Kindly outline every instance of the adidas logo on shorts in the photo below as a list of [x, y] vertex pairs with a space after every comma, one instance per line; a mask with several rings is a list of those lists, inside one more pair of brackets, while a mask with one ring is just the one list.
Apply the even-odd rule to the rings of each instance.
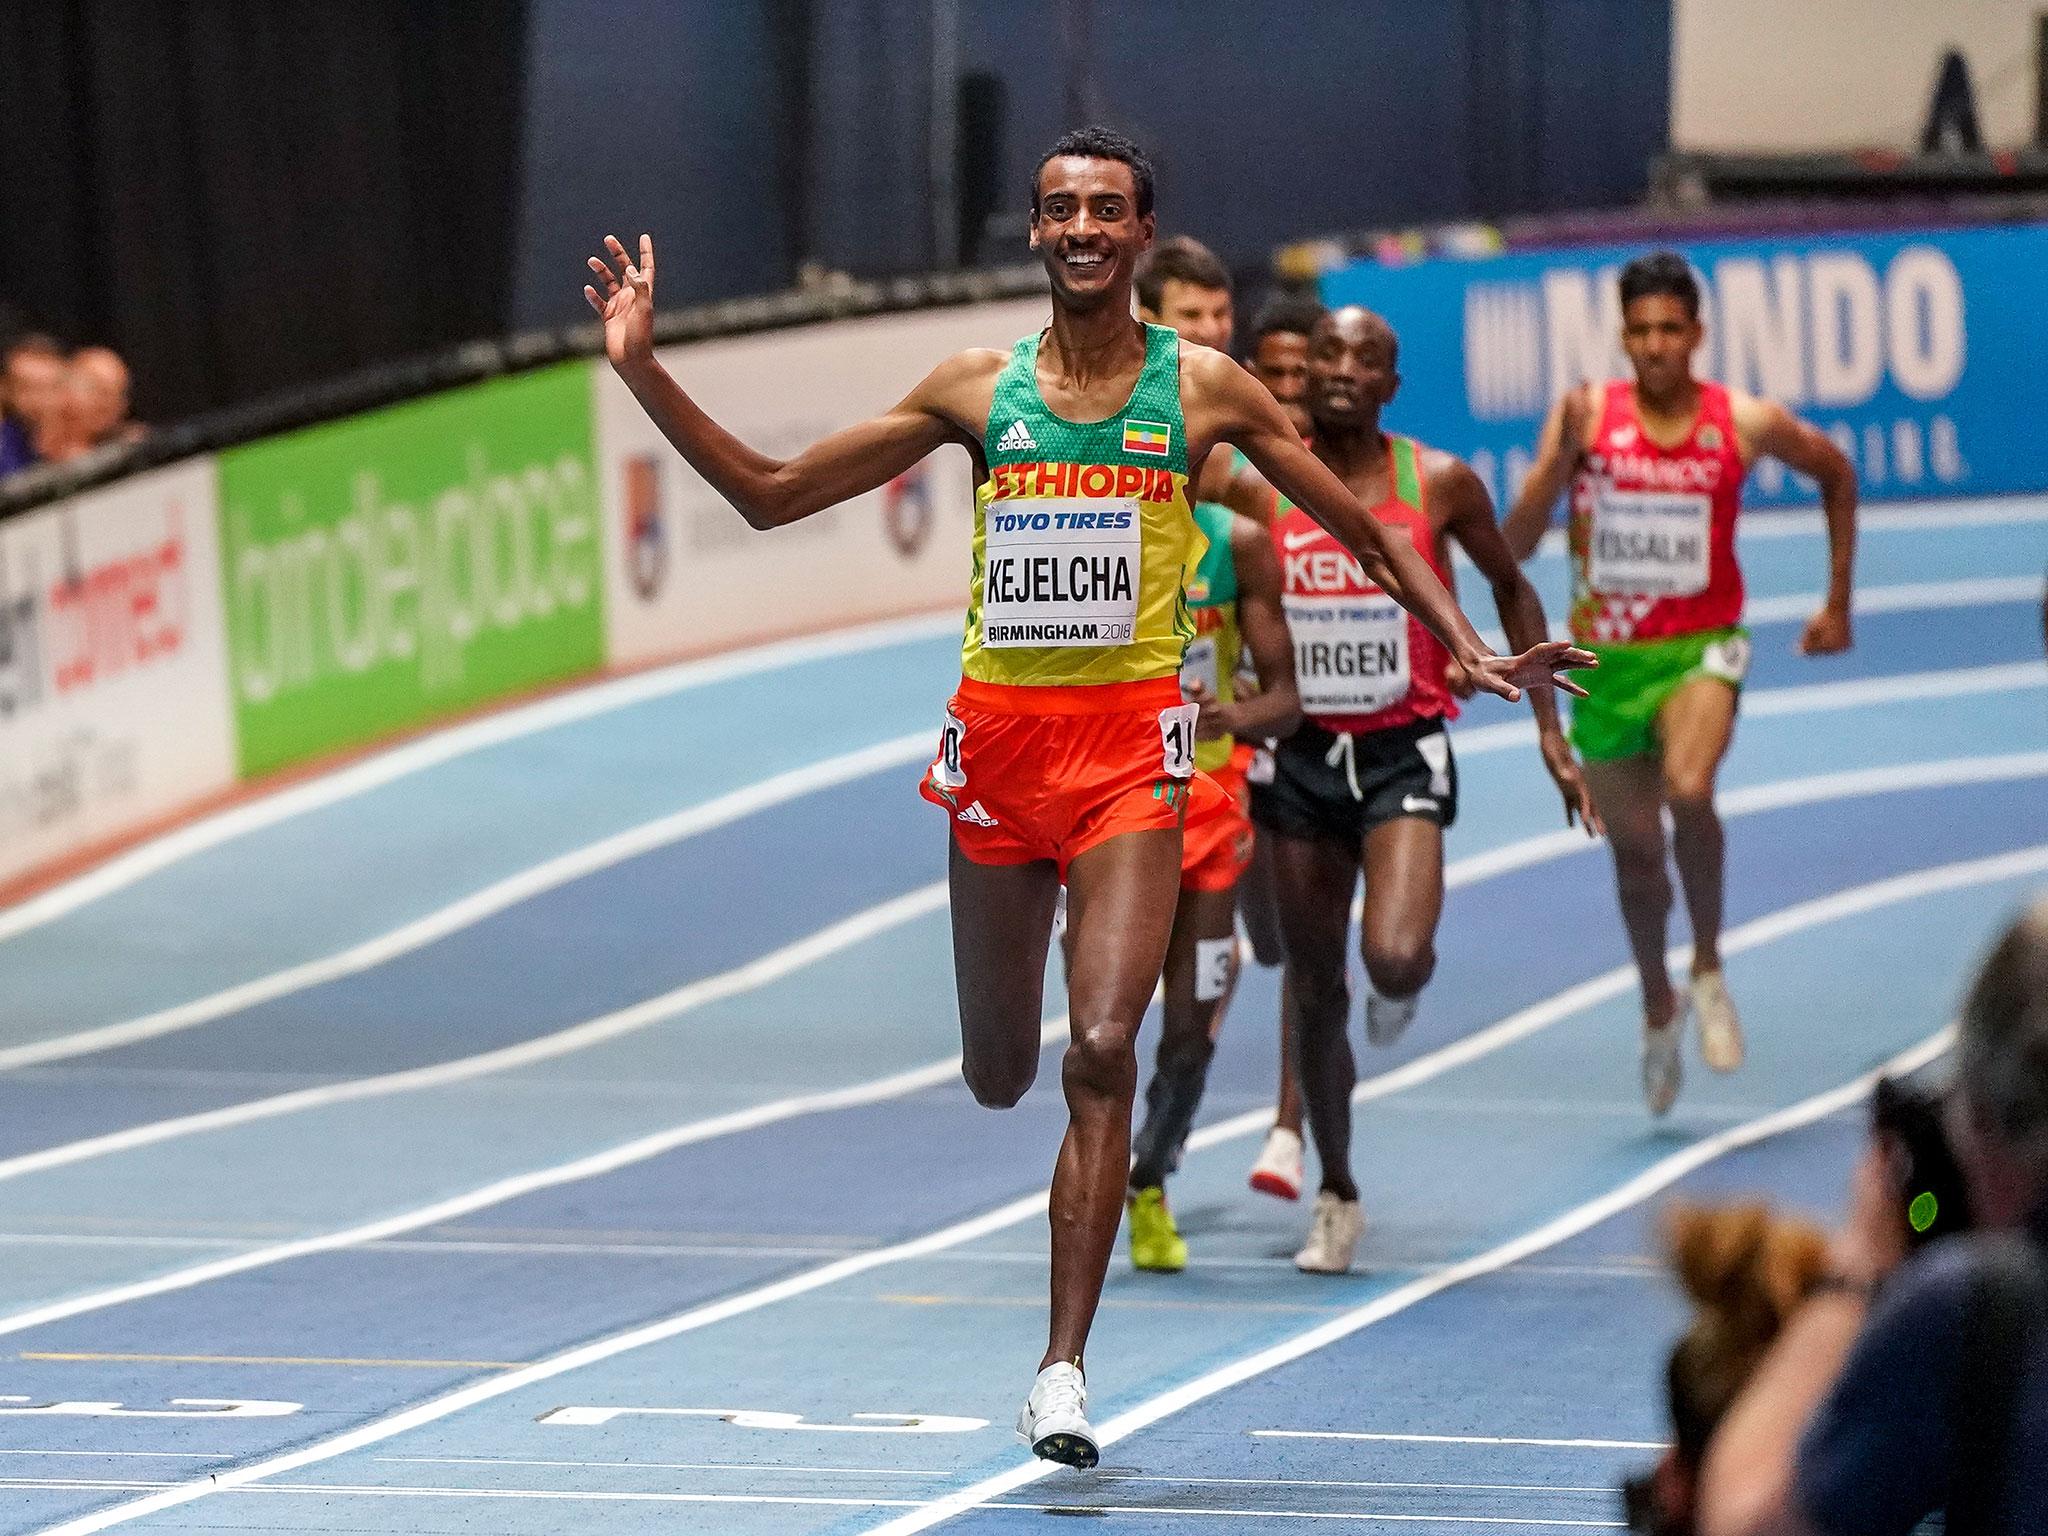
[[978, 799], [958, 812], [956, 819], [985, 827], [993, 827], [998, 824], [996, 818], [989, 814]]
[[1025, 422], [1020, 419], [1013, 422], [1004, 432], [996, 445], [998, 451], [1036, 450], [1037, 445]]

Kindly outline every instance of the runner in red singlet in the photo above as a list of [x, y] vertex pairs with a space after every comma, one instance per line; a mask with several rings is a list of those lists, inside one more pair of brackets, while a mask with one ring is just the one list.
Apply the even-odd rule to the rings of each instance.
[[[1456, 817], [1456, 775], [1445, 723], [1457, 715], [1448, 650], [1409, 617], [1321, 527], [1297, 508], [1285, 505], [1273, 524], [1304, 724], [1275, 750], [1272, 782], [1254, 786], [1253, 817], [1273, 849], [1286, 968], [1285, 1001], [1297, 1039], [1308, 1122], [1321, 1165], [1321, 1184], [1308, 1240], [1295, 1259], [1304, 1271], [1341, 1273], [1350, 1267], [1365, 1222], [1350, 1165], [1350, 1098], [1357, 1076], [1347, 1032], [1349, 914], [1362, 869], [1366, 885], [1361, 949], [1371, 985], [1366, 1008], [1368, 1038], [1389, 1045], [1406, 1029], [1435, 964], [1434, 937], [1443, 898], [1443, 831]], [[1308, 397], [1315, 453], [1383, 524], [1404, 534], [1441, 581], [1451, 578], [1446, 539], [1457, 540], [1490, 584], [1503, 627], [1516, 644], [1547, 632], [1542, 605], [1500, 535], [1485, 486], [1464, 462], [1381, 430], [1381, 412], [1398, 389], [1397, 338], [1383, 319], [1361, 308], [1345, 308], [1319, 322], [1310, 345]], [[1563, 796], [1566, 818], [1599, 824], [1551, 699], [1533, 697], [1545, 763]]]
[[[1831, 565], [1826, 600], [1798, 643], [1807, 655], [1848, 649], [1857, 490], [1852, 465], [1824, 435], [1772, 402], [1693, 377], [1691, 359], [1702, 337], [1697, 282], [1682, 256], [1662, 251], [1630, 263], [1620, 275], [1624, 346], [1635, 377], [1571, 390], [1549, 415], [1534, 466], [1505, 524], [1508, 541], [1522, 560], [1537, 548], [1558, 495], [1571, 481], [1572, 628], [1602, 662], [1573, 711], [1572, 737], [1610, 836], [1622, 913], [1643, 985], [1643, 1088], [1653, 1114], [1667, 1113], [1680, 1087], [1682, 1026], [1689, 1006], [1699, 1023], [1702, 1057], [1715, 1070], [1733, 1071], [1745, 1054], [1739, 1020], [1721, 971], [1724, 835], [1713, 803], [1716, 774], [1730, 743], [1750, 653], [1735, 540], [1742, 482], [1756, 457], [1768, 454], [1818, 482], [1827, 519]], [[1666, 810], [1694, 938], [1690, 985], [1682, 999], [1671, 985], [1666, 959], [1667, 920], [1672, 901], [1663, 818]]]
[[[1314, 429], [1307, 404], [1309, 338], [1326, 312], [1323, 305], [1312, 297], [1284, 295], [1269, 302], [1256, 317], [1246, 367], [1273, 395], [1306, 442]], [[1303, 1180], [1303, 1107], [1294, 1037], [1286, 1022], [1291, 1013], [1283, 994], [1279, 1025], [1278, 1082], [1275, 1119], [1248, 1174], [1252, 1189], [1290, 1201], [1299, 1199]], [[1265, 967], [1280, 966], [1284, 959], [1269, 839], [1254, 842], [1252, 858], [1238, 884], [1238, 907], [1255, 961]], [[1273, 772], [1272, 743], [1262, 744], [1245, 765], [1246, 778], [1269, 783]]]

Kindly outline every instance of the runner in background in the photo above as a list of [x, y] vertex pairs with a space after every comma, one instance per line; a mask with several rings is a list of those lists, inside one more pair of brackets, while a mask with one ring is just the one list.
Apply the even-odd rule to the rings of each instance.
[[[1280, 601], [1279, 572], [1264, 528], [1215, 501], [1198, 501], [1193, 512], [1209, 544], [1187, 591], [1197, 630], [1182, 667], [1183, 695], [1200, 706], [1196, 766], [1209, 780], [1197, 779], [1193, 794], [1227, 796], [1228, 812], [1192, 821], [1184, 837], [1182, 886], [1163, 976], [1163, 1026], [1153, 1073], [1144, 1092], [1145, 1117], [1134, 1138], [1128, 1209], [1130, 1253], [1134, 1269], [1158, 1272], [1183, 1270], [1188, 1252], [1165, 1196], [1166, 1177], [1176, 1168], [1202, 1096], [1215, 1043], [1234, 988], [1239, 964], [1236, 924], [1237, 887], [1255, 847], [1246, 774], [1255, 741], [1289, 733], [1298, 722], [1292, 679], [1292, 657]], [[1185, 236], [1159, 242], [1138, 264], [1134, 285], [1141, 319], [1174, 327], [1184, 338], [1227, 352], [1233, 339], [1234, 313], [1229, 273], [1207, 248]], [[1268, 687], [1242, 685], [1246, 672], [1268, 680]]]
[[[1715, 1071], [1734, 1071], [1744, 1059], [1743, 1032], [1722, 971], [1724, 835], [1713, 800], [1718, 769], [1730, 745], [1750, 652], [1735, 541], [1742, 483], [1755, 458], [1769, 454], [1819, 483], [1831, 556], [1825, 602], [1797, 642], [1803, 654], [1831, 654], [1848, 649], [1857, 498], [1854, 468], [1829, 439], [1778, 405], [1694, 376], [1691, 361], [1702, 338], [1697, 280], [1681, 255], [1661, 251], [1630, 262], [1621, 273], [1622, 343], [1635, 377], [1572, 389], [1545, 422], [1537, 458], [1505, 524], [1509, 545], [1525, 561], [1538, 546], [1559, 493], [1570, 483], [1571, 632], [1602, 661], [1573, 710], [1572, 736], [1609, 834], [1621, 911], [1641, 979], [1644, 1022], [1641, 1078], [1651, 1112], [1667, 1113], [1681, 1088], [1682, 1030], [1688, 1007], [1698, 1020], [1702, 1058]], [[1671, 900], [1664, 818], [1666, 811], [1694, 939], [1690, 982], [1683, 998], [1672, 986], [1665, 958]]]
[[[1308, 1238], [1295, 1260], [1304, 1272], [1340, 1273], [1350, 1269], [1365, 1220], [1351, 1165], [1351, 1096], [1357, 1072], [1348, 1033], [1350, 913], [1362, 872], [1365, 887], [1361, 945], [1369, 982], [1365, 1023], [1370, 1043], [1389, 1046], [1408, 1028], [1435, 965], [1434, 940], [1444, 893], [1443, 835], [1457, 811], [1456, 769], [1445, 724], [1457, 714], [1448, 652], [1396, 606], [1367, 571], [1298, 508], [1289, 506], [1272, 526], [1305, 723], [1276, 749], [1273, 782], [1254, 788], [1254, 817], [1273, 850], [1286, 959], [1287, 997], [1322, 1180]], [[1314, 452], [1382, 523], [1399, 531], [1442, 578], [1450, 574], [1449, 541], [1459, 544], [1489, 583], [1506, 634], [1524, 640], [1548, 632], [1541, 603], [1500, 534], [1484, 483], [1463, 461], [1383, 431], [1381, 417], [1400, 384], [1397, 337], [1380, 316], [1349, 306], [1320, 321], [1311, 341], [1309, 392]], [[1597, 832], [1597, 817], [1550, 698], [1533, 697], [1543, 760], [1563, 798], [1565, 818]]]
[[[1323, 304], [1308, 296], [1284, 295], [1269, 302], [1255, 320], [1247, 369], [1268, 388], [1307, 443], [1314, 427], [1307, 404], [1309, 339], [1326, 312]], [[1292, 1011], [1283, 970], [1281, 1008], [1278, 1021], [1279, 1063], [1275, 1119], [1248, 1174], [1252, 1189], [1289, 1201], [1299, 1199], [1304, 1178], [1303, 1105], [1295, 1036], [1288, 1023]], [[1279, 966], [1284, 961], [1270, 839], [1255, 840], [1251, 861], [1239, 882], [1238, 905], [1256, 962], [1265, 967]], [[1272, 742], [1262, 743], [1246, 768], [1249, 781], [1270, 784], [1273, 772]], [[1241, 454], [1233, 454], [1232, 468], [1245, 468]]]

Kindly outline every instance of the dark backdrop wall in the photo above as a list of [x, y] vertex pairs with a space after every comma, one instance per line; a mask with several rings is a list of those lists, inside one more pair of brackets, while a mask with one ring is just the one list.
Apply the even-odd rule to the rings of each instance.
[[[558, 275], [602, 224], [644, 223], [688, 255], [662, 271], [667, 296], [679, 300], [757, 291], [793, 280], [802, 259], [865, 275], [924, 270], [958, 247], [953, 211], [928, 195], [952, 114], [935, 125], [933, 79], [972, 73], [991, 79], [1004, 102], [986, 261], [1020, 258], [1029, 176], [1039, 151], [1077, 116], [1094, 116], [1134, 134], [1158, 159], [1164, 226], [1198, 234], [1241, 262], [1290, 237], [1384, 224], [1629, 203], [1643, 192], [1651, 159], [1665, 148], [1670, 104], [1670, 0], [831, 0], [787, 0], [768, 8], [703, 0], [620, 0], [597, 38], [578, 0], [531, 0], [534, 33], [518, 316], [536, 326], [575, 317], [575, 284]], [[647, 158], [601, 160], [594, 146], [630, 134]], [[803, 66], [777, 81], [776, 64]]]
[[131, 359], [142, 416], [169, 419], [504, 329], [508, 323], [525, 21], [523, 0], [420, 4], [399, 0], [207, 0], [202, 4], [154, 4], [131, 0], [49, 0], [0, 6], [0, 296], [70, 343], [111, 343]]
[[1669, 121], [1670, 0], [604, 0], [226, 0], [161, 5], [129, 0], [0, 1], [0, 299], [73, 342], [110, 342], [135, 363], [140, 411], [160, 421], [483, 336], [584, 320], [580, 262], [604, 232], [658, 235], [664, 305], [786, 288], [807, 261], [868, 276], [923, 270], [962, 252], [948, 181], [956, 77], [999, 105], [995, 138], [961, 142], [957, 184], [987, 183], [982, 261], [1021, 260], [1029, 174], [1039, 152], [1069, 122], [1094, 117], [1131, 131], [1157, 155], [1164, 227], [1199, 234], [1240, 264], [1302, 235], [1394, 223], [1625, 203], [1639, 196]]

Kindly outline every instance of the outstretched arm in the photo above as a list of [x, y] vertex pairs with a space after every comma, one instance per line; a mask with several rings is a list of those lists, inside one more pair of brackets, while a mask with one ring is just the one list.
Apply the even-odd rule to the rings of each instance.
[[1518, 562], [1529, 560], [1549, 526], [1552, 509], [1572, 476], [1583, 450], [1591, 405], [1589, 394], [1591, 386], [1579, 385], [1567, 391], [1554, 405], [1542, 429], [1536, 460], [1516, 496], [1501, 529], [1506, 545]]
[[[1461, 461], [1444, 454], [1427, 481], [1431, 507], [1442, 515], [1444, 529], [1466, 552], [1491, 586], [1494, 602], [1510, 647], [1525, 650], [1548, 638], [1548, 624], [1539, 595], [1522, 570], [1495, 521], [1489, 492], [1476, 473]], [[1554, 692], [1538, 687], [1529, 694], [1544, 762], [1564, 801], [1567, 825], [1579, 820], [1589, 835], [1599, 835], [1604, 829], [1578, 762], [1561, 730]]]
[[651, 238], [643, 234], [636, 263], [613, 236], [605, 237], [609, 259], [588, 258], [599, 286], [586, 285], [583, 293], [604, 322], [607, 357], [649, 416], [689, 464], [756, 529], [788, 524], [885, 484], [946, 442], [970, 442], [948, 407], [985, 367], [983, 355], [965, 352], [943, 363], [889, 413], [825, 437], [792, 459], [777, 460], [750, 448], [714, 421], [688, 395], [657, 359], [652, 340], [654, 253]]
[[1829, 654], [1847, 650], [1852, 643], [1851, 602], [1858, 491], [1853, 465], [1828, 437], [1775, 402], [1740, 396], [1735, 403], [1737, 427], [1753, 457], [1767, 454], [1819, 483], [1828, 532], [1830, 563], [1826, 596], [1821, 611], [1807, 624], [1798, 647], [1806, 654]]
[[1477, 687], [1515, 701], [1525, 685], [1554, 685], [1583, 692], [1559, 674], [1571, 668], [1596, 664], [1592, 654], [1549, 640], [1518, 657], [1500, 658], [1487, 648], [1412, 542], [1383, 526], [1323, 463], [1304, 446], [1270, 393], [1239, 366], [1218, 354], [1204, 353], [1190, 370], [1216, 439], [1236, 443], [1269, 482], [1335, 536], [1398, 603], [1415, 615], [1468, 671]]

